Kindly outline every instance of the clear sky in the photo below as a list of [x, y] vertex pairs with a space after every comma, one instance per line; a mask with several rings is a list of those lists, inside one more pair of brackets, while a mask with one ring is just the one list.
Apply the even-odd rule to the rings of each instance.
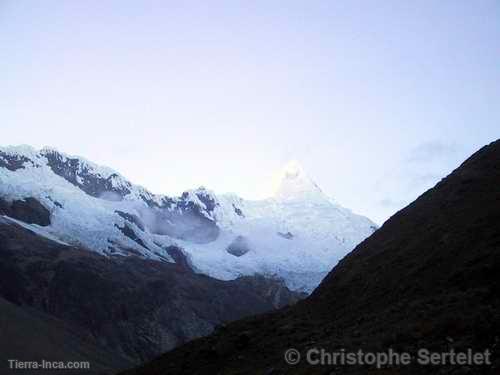
[[174, 193], [201, 185], [219, 192], [235, 192], [249, 199], [268, 196], [273, 174], [289, 159], [298, 159], [318, 185], [341, 204], [380, 223], [447, 174], [476, 149], [500, 136], [500, 1], [488, 1], [156, 1], [0, 1], [0, 144], [28, 144], [38, 147], [48, 145], [117, 169], [125, 176], [157, 193]]

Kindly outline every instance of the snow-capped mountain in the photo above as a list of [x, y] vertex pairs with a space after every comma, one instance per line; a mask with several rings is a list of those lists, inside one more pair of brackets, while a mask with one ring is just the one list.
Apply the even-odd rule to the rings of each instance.
[[137, 256], [167, 262], [184, 262], [196, 271], [225, 280], [256, 273], [280, 276], [292, 290], [311, 291], [338, 260], [377, 228], [373, 222], [342, 207], [325, 195], [296, 162], [289, 163], [283, 170], [273, 197], [257, 201], [245, 200], [233, 194], [216, 194], [204, 188], [187, 191], [178, 198], [152, 194], [142, 187], [133, 184], [112, 169], [99, 166], [80, 157], [69, 156], [48, 147], [39, 151], [27, 146], [0, 148], [0, 213], [42, 235], [72, 245], [77, 245], [107, 256]]

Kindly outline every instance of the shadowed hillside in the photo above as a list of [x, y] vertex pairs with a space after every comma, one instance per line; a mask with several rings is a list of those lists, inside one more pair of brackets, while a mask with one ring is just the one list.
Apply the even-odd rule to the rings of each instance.
[[[310, 297], [295, 306], [259, 317], [245, 319], [221, 328], [213, 335], [191, 342], [164, 355], [141, 368], [129, 371], [126, 375], [183, 374], [354, 374], [497, 374], [499, 370], [498, 355], [500, 332], [500, 140], [478, 151], [450, 175], [390, 219], [377, 231], [340, 262]], [[392, 348], [397, 351], [415, 353], [420, 347], [439, 352], [471, 348], [477, 351], [492, 350], [494, 365], [487, 367], [421, 366], [416, 364], [380, 369], [350, 366], [309, 366], [304, 359], [298, 365], [288, 366], [282, 356], [288, 348], [295, 348], [304, 356], [309, 348], [323, 348], [328, 351], [349, 350], [382, 351]]]
[[194, 272], [184, 265], [121, 256], [108, 258], [88, 251], [64, 245], [38, 235], [8, 218], [0, 216], [0, 373], [6, 369], [8, 359], [31, 361], [44, 359], [63, 361], [90, 360], [93, 372], [105, 369], [115, 370], [140, 363], [187, 341], [210, 333], [218, 325], [250, 315], [258, 314], [296, 302], [302, 295], [289, 291], [280, 280], [269, 279], [262, 276], [244, 277], [231, 281], [221, 281]]

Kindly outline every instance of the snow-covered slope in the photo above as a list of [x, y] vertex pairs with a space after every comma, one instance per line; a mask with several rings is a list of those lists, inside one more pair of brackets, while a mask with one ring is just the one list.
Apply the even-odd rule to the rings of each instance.
[[[311, 291], [339, 259], [376, 229], [375, 224], [366, 218], [355, 214], [337, 204], [323, 193], [296, 162], [289, 164], [283, 171], [274, 196], [268, 199], [257, 201], [244, 200], [235, 195], [218, 195], [203, 188], [186, 192], [176, 198], [152, 194], [142, 187], [132, 184], [117, 172], [97, 165], [80, 157], [69, 156], [49, 148], [38, 151], [28, 146], [0, 148], [0, 213], [21, 221], [38, 233], [71, 244], [75, 244], [108, 256], [121, 255], [135, 255], [157, 260], [172, 262], [181, 258], [198, 271], [220, 279], [232, 279], [242, 275], [258, 273], [282, 277], [291, 289]], [[26, 217], [27, 206], [46, 211], [49, 223]]]

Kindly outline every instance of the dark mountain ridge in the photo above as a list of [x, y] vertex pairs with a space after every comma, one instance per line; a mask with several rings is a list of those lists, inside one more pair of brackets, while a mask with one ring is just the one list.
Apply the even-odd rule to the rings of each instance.
[[[219, 329], [213, 335], [193, 341], [162, 356], [142, 367], [125, 373], [129, 375], [176, 374], [388, 374], [499, 374], [500, 315], [500, 139], [474, 154], [447, 177], [408, 206], [393, 216], [377, 231], [359, 245], [335, 267], [310, 297], [294, 306], [258, 317], [244, 319]], [[391, 366], [380, 369], [368, 366], [310, 366], [303, 358], [312, 347], [332, 352], [342, 350], [380, 352], [388, 349], [415, 354], [421, 347], [437, 352], [474, 350], [480, 352], [491, 350], [493, 363], [489, 366], [423, 366], [414, 362], [406, 366]], [[298, 350], [303, 360], [294, 367], [285, 363], [284, 352], [290, 348]]]
[[[58, 360], [82, 360], [82, 351], [95, 363], [94, 370], [103, 369], [114, 370], [140, 363], [189, 340], [208, 334], [217, 326], [242, 317], [261, 313], [296, 302], [301, 295], [288, 290], [281, 281], [260, 276], [244, 277], [231, 281], [221, 281], [193, 272], [188, 264], [161, 262], [134, 257], [105, 257], [89, 251], [67, 246], [42, 237], [4, 216], [0, 216], [0, 298], [6, 303], [0, 304], [2, 315], [10, 317], [0, 328], [2, 348], [0, 374], [10, 358], [30, 359], [25, 356], [31, 354], [33, 358], [53, 358], [59, 356]], [[53, 333], [53, 338], [45, 340], [33, 330], [10, 328], [27, 326]], [[8, 345], [12, 342], [25, 342], [29, 350], [23, 354], [18, 347]], [[58, 349], [62, 344], [67, 345], [66, 351]]]

